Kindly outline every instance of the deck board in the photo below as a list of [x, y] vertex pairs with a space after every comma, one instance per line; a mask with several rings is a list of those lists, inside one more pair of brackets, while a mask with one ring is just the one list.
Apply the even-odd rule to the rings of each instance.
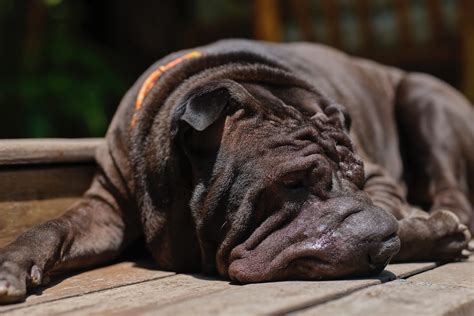
[[140, 311], [143, 306], [151, 306], [153, 310], [167, 304], [178, 303], [184, 300], [205, 295], [234, 286], [229, 284], [229, 282], [215, 279], [204, 278], [199, 276], [181, 274], [155, 280], [123, 286], [73, 297], [62, 299], [58, 301], [52, 301], [41, 304], [37, 304], [15, 309], [9, 311], [8, 315], [55, 315], [59, 314], [78, 315], [99, 314], [106, 315], [122, 313], [129, 315], [132, 314], [140, 314]]
[[0, 313], [5, 312], [12, 315], [51, 315], [64, 313], [73, 314], [131, 314], [142, 315], [158, 313], [165, 315], [196, 314], [258, 314], [281, 313], [322, 303], [370, 286], [391, 280], [398, 276], [407, 275], [434, 268], [433, 263], [406, 264], [390, 265], [385, 272], [376, 278], [333, 281], [293, 281], [257, 284], [241, 286], [231, 284], [227, 281], [196, 275], [176, 274], [142, 268], [129, 262], [125, 262], [82, 273], [66, 279], [51, 287], [46, 289], [39, 295], [30, 296], [25, 303], [0, 307]]
[[374, 315], [383, 311], [383, 315], [413, 315], [417, 314], [428, 315], [474, 315], [474, 262], [472, 258], [468, 261], [448, 264], [426, 272], [408, 278], [379, 285], [362, 290], [342, 298], [302, 311], [296, 315]]
[[[207, 296], [203, 298], [198, 298], [184, 302], [178, 305], [170, 305], [160, 309], [156, 309], [151, 306], [141, 309], [144, 315], [156, 313], [163, 315], [184, 315], [188, 313], [199, 315], [226, 315], [284, 314], [310, 306], [332, 300], [364, 288], [392, 280], [401, 275], [407, 275], [435, 267], [434, 263], [411, 264], [388, 266], [385, 272], [377, 277], [361, 279], [326, 281], [290, 281], [247, 285], [233, 288]], [[206, 303], [202, 304], [205, 299]]]
[[154, 270], [148, 267], [149, 263], [122, 262], [116, 264], [91, 270], [60, 278], [56, 280], [53, 279], [51, 284], [47, 287], [37, 289], [30, 295], [24, 303], [2, 306], [0, 306], [0, 313], [16, 310], [20, 310], [28, 307], [53, 301], [59, 301], [66, 298], [77, 297], [130, 285], [153, 281], [175, 275], [173, 272]]

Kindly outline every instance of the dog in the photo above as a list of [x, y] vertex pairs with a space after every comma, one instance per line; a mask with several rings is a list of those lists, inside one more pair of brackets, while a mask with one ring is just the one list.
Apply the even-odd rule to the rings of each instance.
[[24, 301], [28, 287], [38, 286], [48, 274], [97, 265], [114, 259], [132, 242], [143, 237], [159, 269], [217, 274], [236, 283], [247, 283], [295, 279], [314, 280], [374, 275], [381, 272], [390, 261], [457, 260], [465, 256], [473, 227], [474, 183], [474, 113], [472, 104], [448, 85], [428, 75], [407, 72], [348, 55], [323, 45], [304, 43], [280, 44], [243, 40], [225, 40], [206, 46], [171, 54], [151, 66], [124, 96], [107, 132], [106, 141], [96, 152], [98, 170], [88, 191], [65, 215], [32, 228], [0, 251], [0, 303]]

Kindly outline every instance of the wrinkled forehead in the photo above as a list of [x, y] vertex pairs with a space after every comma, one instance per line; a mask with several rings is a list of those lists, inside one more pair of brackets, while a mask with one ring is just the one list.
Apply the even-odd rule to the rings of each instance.
[[236, 125], [229, 128], [223, 138], [221, 148], [225, 153], [240, 165], [247, 164], [251, 167], [254, 166], [274, 168], [283, 164], [288, 165], [300, 157], [307, 157], [314, 154], [318, 154], [325, 155], [325, 151], [318, 143], [318, 138], [321, 137], [317, 129], [306, 122], [289, 119], [285, 121], [276, 121], [263, 118], [252, 118], [235, 123]]
[[340, 170], [346, 179], [359, 185], [363, 178], [363, 165], [354, 152], [349, 136], [340, 127], [335, 127], [328, 123], [327, 117], [323, 116], [304, 117], [300, 114], [288, 113], [287, 117], [264, 115], [259, 115], [234, 121], [225, 133], [222, 143], [222, 149], [241, 171], [246, 170], [251, 173], [273, 174], [297, 171], [308, 170], [324, 162], [329, 169]]

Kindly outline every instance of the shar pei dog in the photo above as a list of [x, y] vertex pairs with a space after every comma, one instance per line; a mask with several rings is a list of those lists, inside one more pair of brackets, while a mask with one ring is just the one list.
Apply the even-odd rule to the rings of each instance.
[[216, 274], [237, 283], [246, 283], [295, 279], [314, 280], [372, 275], [381, 272], [390, 261], [457, 260], [465, 256], [473, 227], [474, 183], [474, 112], [472, 104], [450, 86], [428, 75], [407, 72], [350, 56], [325, 46], [306, 43], [274, 44], [242, 40], [225, 40], [206, 46], [171, 54], [151, 66], [125, 95], [108, 130], [105, 143], [96, 152], [98, 169], [90, 188], [79, 202], [62, 216], [32, 228], [0, 251], [0, 303], [24, 300], [28, 288], [41, 284], [47, 274], [97, 265], [112, 260], [134, 241], [142, 236], [159, 269]]

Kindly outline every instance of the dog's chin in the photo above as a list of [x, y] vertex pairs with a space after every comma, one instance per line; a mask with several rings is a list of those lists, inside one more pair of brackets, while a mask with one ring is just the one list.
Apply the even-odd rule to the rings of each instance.
[[249, 266], [245, 262], [245, 260], [239, 260], [235, 260], [229, 265], [228, 272], [228, 276], [231, 281], [239, 284], [256, 283], [263, 282], [267, 281], [267, 271], [261, 271], [264, 269], [249, 269]]
[[316, 258], [308, 257], [301, 257], [289, 262], [287, 266], [283, 267], [275, 267], [272, 263], [257, 266], [248, 264], [245, 259], [236, 260], [231, 263], [228, 269], [228, 276], [233, 282], [241, 284], [268, 282], [274, 281], [295, 280], [303, 280], [314, 281], [328, 279], [337, 279], [360, 275], [367, 275], [374, 274], [368, 269], [358, 269], [354, 266], [346, 265], [334, 265], [322, 262]]
[[241, 284], [288, 280], [313, 280], [336, 279], [351, 277], [371, 276], [379, 273], [383, 270], [395, 253], [399, 250], [400, 244], [399, 237], [395, 236], [375, 245], [368, 255], [359, 255], [362, 253], [340, 253], [334, 252], [329, 256], [316, 252], [309, 245], [304, 243], [286, 248], [271, 259], [266, 256], [270, 250], [262, 252], [251, 250], [242, 251], [240, 246], [232, 252], [227, 273], [228, 277], [234, 282]]

